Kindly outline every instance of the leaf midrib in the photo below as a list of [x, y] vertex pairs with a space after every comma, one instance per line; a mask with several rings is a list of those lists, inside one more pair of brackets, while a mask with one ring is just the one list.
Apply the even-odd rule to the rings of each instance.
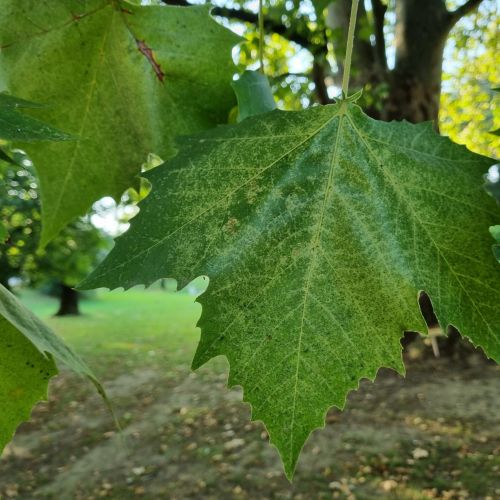
[[333, 186], [333, 177], [338, 154], [338, 149], [344, 117], [346, 113], [344, 104], [341, 103], [339, 111], [336, 116], [339, 116], [339, 120], [328, 174], [326, 181], [325, 192], [320, 212], [313, 237], [310, 243], [312, 254], [307, 271], [304, 287], [304, 295], [301, 319], [297, 344], [297, 353], [293, 397], [292, 414], [290, 428], [289, 458], [293, 462], [294, 429], [298, 394], [298, 385], [300, 369], [302, 342], [304, 331], [304, 323], [306, 315], [306, 310], [310, 291], [311, 279], [317, 260], [318, 250], [320, 246], [321, 237], [324, 225], [324, 219], [326, 210]]
[[83, 141], [83, 132], [86, 127], [93, 98], [97, 83], [97, 76], [105, 58], [105, 48], [109, 33], [112, 31], [112, 25], [115, 15], [115, 10], [113, 8], [112, 12], [109, 29], [104, 30], [100, 51], [98, 59], [90, 86], [80, 128], [78, 134], [78, 138], [75, 142], [72, 155], [68, 165], [58, 197], [52, 211], [52, 219], [57, 220], [63, 197], [65, 194], [66, 188], [73, 171], [75, 165], [75, 161], [82, 141]]

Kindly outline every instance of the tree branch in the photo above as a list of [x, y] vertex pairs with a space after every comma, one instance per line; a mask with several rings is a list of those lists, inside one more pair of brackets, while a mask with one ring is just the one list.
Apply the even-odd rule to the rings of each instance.
[[[312, 53], [321, 52], [321, 46], [313, 43], [309, 38], [295, 29], [290, 28], [281, 23], [271, 19], [264, 19], [264, 27], [266, 31], [276, 33], [308, 50]], [[258, 14], [247, 10], [222, 7], [213, 7], [211, 11], [212, 15], [240, 21], [257, 25], [258, 21]], [[162, 2], [168, 5], [187, 6], [194, 5], [185, 0], [162, 0]]]
[[461, 18], [467, 15], [477, 8], [483, 0], [467, 0], [463, 5], [459, 7], [455, 10], [450, 12], [449, 23], [450, 21], [450, 28], [454, 26]]
[[386, 46], [384, 32], [384, 20], [387, 9], [387, 5], [383, 4], [380, 0], [372, 0], [372, 8], [374, 20], [375, 49], [375, 55], [380, 66], [383, 71], [387, 70], [387, 63]]
[[[312, 34], [305, 24], [301, 24], [300, 29], [294, 28], [290, 28], [279, 22], [265, 17], [264, 22], [264, 28], [266, 32], [271, 32], [279, 35], [309, 51], [313, 56], [313, 66], [311, 74], [313, 80], [315, 84], [315, 91], [318, 102], [322, 104], [326, 104], [332, 102], [328, 95], [325, 79], [325, 67], [328, 48], [326, 41], [326, 35], [324, 32], [322, 38], [323, 43], [311, 42]], [[212, 15], [240, 21], [256, 25], [258, 24], [258, 14], [244, 9], [240, 9], [221, 7], [213, 7], [211, 11]], [[192, 5], [186, 0], [162, 0], [162, 2], [168, 5], [187, 6]]]

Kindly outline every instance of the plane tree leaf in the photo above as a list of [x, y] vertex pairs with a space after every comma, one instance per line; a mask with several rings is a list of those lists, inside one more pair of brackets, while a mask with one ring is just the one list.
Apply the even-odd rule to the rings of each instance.
[[200, 274], [210, 277], [209, 289], [198, 299], [204, 307], [200, 321], [201, 338], [193, 364], [195, 369], [216, 355], [226, 355], [230, 363], [229, 385], [243, 385], [245, 400], [253, 406], [253, 418], [263, 421], [281, 455], [287, 475], [292, 476], [300, 450], [311, 431], [324, 425], [325, 412], [333, 405], [343, 408], [348, 392], [358, 387], [360, 378], [374, 379], [379, 367], [388, 367], [404, 374], [400, 341], [404, 330], [427, 331], [418, 306], [418, 295], [423, 290], [429, 295], [442, 328], [452, 325], [493, 358], [500, 359], [500, 269], [492, 254], [488, 227], [499, 217], [496, 203], [482, 188], [483, 176], [492, 162], [436, 134], [429, 123], [416, 125], [405, 122], [380, 123], [366, 116], [357, 105], [345, 102], [298, 112], [274, 111], [181, 140], [177, 156], [146, 175], [153, 187], [127, 233], [118, 238], [110, 255], [83, 284], [82, 288], [131, 286], [165, 277], [177, 278], [179, 288]]
[[60, 144], [46, 144], [24, 147], [37, 167], [41, 183], [43, 222], [42, 244], [46, 244], [69, 221], [85, 213], [93, 202], [108, 194], [117, 200], [126, 188], [138, 186], [140, 166], [151, 151], [165, 158], [173, 153], [173, 136], [194, 132], [225, 121], [234, 99], [230, 84], [234, 68], [231, 58], [231, 48], [240, 38], [216, 23], [210, 16], [208, 7], [142, 6], [123, 1], [103, 0], [40, 2], [33, 0], [0, 0], [0, 87], [31, 100], [48, 104], [33, 115], [74, 136], [75, 140]]
[[72, 370], [89, 378], [101, 394], [105, 397], [102, 387], [86, 364], [66, 346], [62, 340], [24, 306], [13, 294], [0, 284], [0, 400], [2, 404], [0, 415], [0, 452], [11, 438], [18, 425], [29, 418], [32, 407], [41, 399], [46, 399], [48, 382], [50, 378], [57, 374], [55, 360], [62, 362]]

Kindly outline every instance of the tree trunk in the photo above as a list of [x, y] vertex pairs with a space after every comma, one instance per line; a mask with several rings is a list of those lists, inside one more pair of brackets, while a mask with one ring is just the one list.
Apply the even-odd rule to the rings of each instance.
[[444, 0], [397, 0], [396, 5], [396, 24], [395, 37], [396, 53], [395, 68], [388, 76], [389, 94], [382, 118], [386, 120], [400, 120], [405, 119], [414, 123], [431, 120], [437, 125], [441, 86], [442, 63], [445, 44], [452, 23], [450, 14], [446, 8]]
[[79, 292], [72, 288], [66, 285], [62, 284], [60, 286], [60, 306], [56, 316], [76, 315], [80, 315], [79, 306]]
[[[454, 21], [443, 0], [397, 0], [396, 6], [395, 45], [396, 51], [395, 66], [392, 70], [388, 70], [385, 52], [385, 42], [383, 30], [385, 13], [387, 6], [379, 0], [372, 0], [373, 11], [374, 45], [359, 35], [360, 27], [369, 23], [363, 2], [359, 6], [358, 19], [354, 44], [350, 83], [351, 92], [363, 87], [369, 92], [382, 85], [387, 87], [387, 96], [383, 99], [381, 107], [365, 107], [365, 111], [374, 118], [388, 121], [405, 119], [413, 123], [425, 121], [434, 121], [437, 127], [441, 85], [442, 61], [446, 40]], [[343, 72], [343, 62], [350, 14], [351, 0], [337, 0], [328, 6], [327, 24], [336, 34], [334, 42], [334, 51], [340, 77]]]

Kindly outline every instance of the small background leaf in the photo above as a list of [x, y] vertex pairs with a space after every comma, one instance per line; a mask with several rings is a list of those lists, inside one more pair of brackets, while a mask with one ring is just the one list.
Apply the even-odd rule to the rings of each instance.
[[500, 225], [498, 225], [490, 227], [490, 232], [493, 237], [498, 243], [499, 244], [494, 245], [493, 248], [493, 252], [498, 261], [500, 262]]
[[264, 74], [256, 71], [245, 71], [238, 80], [231, 82], [236, 95], [238, 103], [238, 112], [237, 123], [248, 117], [274, 110], [276, 105], [268, 79]]

